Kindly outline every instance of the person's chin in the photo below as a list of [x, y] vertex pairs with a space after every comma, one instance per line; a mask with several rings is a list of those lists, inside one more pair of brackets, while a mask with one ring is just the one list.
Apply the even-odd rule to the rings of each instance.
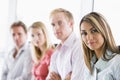
[[60, 36], [56, 36], [57, 39], [61, 39]]
[[88, 47], [92, 50], [95, 50], [95, 47], [91, 46]]

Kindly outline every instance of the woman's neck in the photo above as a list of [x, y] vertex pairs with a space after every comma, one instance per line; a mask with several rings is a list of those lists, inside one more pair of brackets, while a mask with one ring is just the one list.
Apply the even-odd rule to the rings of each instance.
[[102, 50], [96, 50], [95, 53], [97, 58], [99, 59], [102, 55]]

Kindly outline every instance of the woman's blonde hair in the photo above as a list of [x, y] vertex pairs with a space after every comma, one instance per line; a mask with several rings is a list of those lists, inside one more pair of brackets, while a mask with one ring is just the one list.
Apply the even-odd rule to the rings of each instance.
[[[41, 29], [44, 35], [46, 40], [44, 46], [45, 46], [45, 50], [48, 50], [50, 48], [54, 48], [54, 47], [50, 42], [50, 41], [47, 31], [46, 27], [43, 22], [39, 21], [38, 22], [34, 22], [32, 25], [32, 27], [31, 25], [29, 29], [35, 29], [33, 28], [40, 29]], [[39, 61], [40, 57], [41, 59], [42, 54], [41, 50], [37, 47], [33, 45], [31, 45], [32, 47], [32, 53], [34, 57], [34, 59], [33, 57], [34, 61]]]
[[[81, 25], [83, 22], [87, 22], [88, 23], [92, 26], [96, 28], [99, 33], [103, 36], [104, 40], [104, 44], [102, 48], [103, 58], [105, 60], [110, 60], [110, 57], [106, 57], [106, 54], [105, 53], [107, 49], [113, 52], [114, 53], [119, 53], [119, 50], [116, 44], [115, 43], [112, 33], [110, 27], [103, 16], [100, 14], [96, 12], [92, 12], [84, 16], [81, 20], [79, 27], [80, 27], [80, 32], [81, 30]], [[85, 43], [82, 41], [82, 45], [84, 53], [84, 56], [85, 62], [91, 73], [92, 73], [91, 60], [91, 59], [93, 56], [93, 55], [95, 52], [87, 47]], [[82, 37], [81, 38], [82, 40]]]

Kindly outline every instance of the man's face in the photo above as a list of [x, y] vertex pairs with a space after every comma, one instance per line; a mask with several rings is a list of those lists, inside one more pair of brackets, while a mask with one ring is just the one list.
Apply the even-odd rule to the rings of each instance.
[[16, 46], [16, 47], [21, 48], [25, 43], [27, 39], [27, 35], [24, 30], [21, 26], [16, 26], [18, 27], [13, 27], [11, 30], [12, 35], [14, 42]]
[[53, 27], [53, 29], [55, 36], [63, 42], [66, 40], [72, 31], [72, 25], [73, 27], [72, 22], [68, 21], [65, 16], [64, 13], [60, 12], [62, 13], [57, 13], [53, 15], [50, 19], [51, 20], [51, 24]]

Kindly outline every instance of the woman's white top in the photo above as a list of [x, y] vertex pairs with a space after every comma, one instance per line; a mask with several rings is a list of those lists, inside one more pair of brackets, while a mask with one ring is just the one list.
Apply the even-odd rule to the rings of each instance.
[[93, 56], [91, 63], [93, 68], [93, 74], [91, 75], [88, 69], [89, 68], [86, 68], [84, 78], [85, 76], [85, 80], [120, 80], [120, 55], [115, 53], [111, 53], [113, 52], [107, 50], [106, 55], [107, 53], [106, 57], [107, 55], [111, 56], [115, 56], [113, 58], [108, 61], [103, 60], [102, 56], [99, 60], [96, 61], [98, 62], [95, 62], [97, 58], [95, 57], [97, 56]]

